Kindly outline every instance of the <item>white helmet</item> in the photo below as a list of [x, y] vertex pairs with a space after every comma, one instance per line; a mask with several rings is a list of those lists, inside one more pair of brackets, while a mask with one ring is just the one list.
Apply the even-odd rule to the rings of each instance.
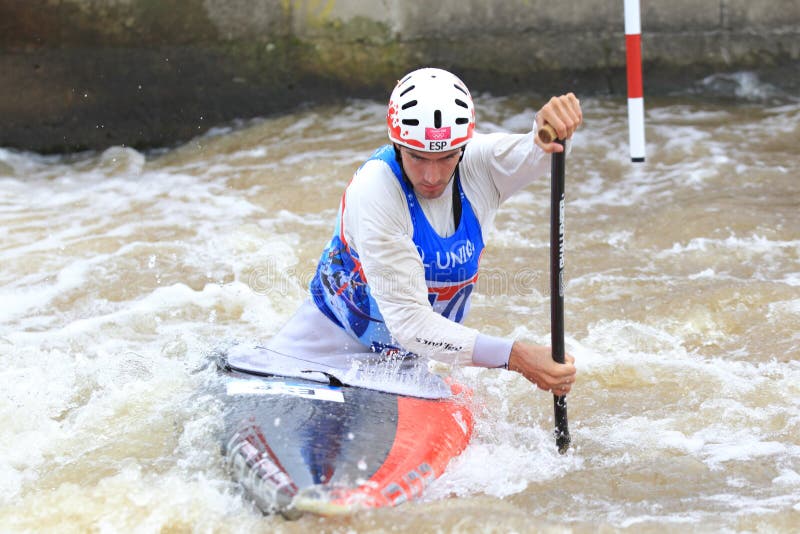
[[391, 95], [387, 114], [388, 134], [391, 141], [412, 149], [428, 152], [443, 152], [464, 146], [472, 136], [475, 125], [475, 115], [474, 106], [470, 93], [462, 81], [450, 72], [434, 68], [423, 68], [410, 73], [398, 82]]

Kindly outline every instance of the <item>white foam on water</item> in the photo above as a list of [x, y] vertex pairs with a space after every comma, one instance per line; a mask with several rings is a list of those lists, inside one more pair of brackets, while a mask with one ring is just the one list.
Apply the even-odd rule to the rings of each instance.
[[[762, 235], [754, 234], [747, 236], [732, 234], [724, 238], [712, 237], [695, 237], [685, 242], [674, 242], [670, 248], [652, 252], [656, 261], [668, 261], [685, 262], [689, 259], [694, 259], [713, 266], [703, 271], [707, 275], [712, 275], [717, 280], [728, 277], [734, 271], [741, 273], [743, 269], [752, 269], [752, 274], [747, 274], [754, 279], [788, 283], [793, 286], [793, 274], [785, 272], [795, 264], [800, 256], [800, 240], [790, 240], [772, 239]], [[693, 276], [698, 277], [703, 273]]]
[[800, 315], [800, 299], [795, 299], [793, 300], [781, 301], [769, 303], [769, 313], [768, 317], [772, 319], [777, 319], [782, 318], [788, 315]]
[[[628, 321], [602, 321], [593, 326], [584, 339], [567, 338], [567, 351], [576, 357], [580, 374], [574, 395], [592, 395], [614, 406], [615, 390], [631, 392], [630, 406], [623, 405], [591, 415], [572, 412], [571, 424], [573, 447], [567, 456], [559, 456], [553, 443], [551, 405], [547, 395], [538, 395], [534, 387], [508, 372], [467, 369], [464, 373], [478, 389], [476, 436], [466, 451], [454, 461], [429, 495], [432, 500], [450, 494], [462, 495], [485, 494], [501, 498], [524, 492], [530, 483], [557, 482], [562, 477], [578, 476], [588, 468], [621, 468], [653, 458], [690, 457], [714, 472], [764, 459], [792, 467], [800, 458], [800, 445], [789, 445], [775, 422], [790, 418], [799, 429], [798, 404], [800, 365], [777, 362], [755, 363], [697, 356], [682, 347], [682, 338], [658, 328]], [[753, 505], [774, 513], [800, 497], [800, 484], [795, 472], [784, 468], [776, 479], [785, 493], [777, 496], [769, 487], [760, 491], [764, 497], [750, 499]], [[625, 505], [610, 504], [609, 518], [618, 515], [614, 523], [621, 526], [656, 521], [671, 523], [695, 523], [715, 514], [703, 511], [639, 516], [624, 512]], [[661, 402], [642, 406], [641, 390], [665, 390]], [[514, 334], [540, 343], [548, 340], [524, 328], [517, 328]], [[530, 417], [520, 418], [520, 397], [527, 397], [533, 412]], [[761, 405], [759, 390], [771, 391], [776, 402], [771, 406]], [[731, 496], [726, 509], [745, 512], [744, 502]], [[669, 393], [662, 384], [679, 384], [687, 381], [682, 392]]]
[[785, 274], [785, 276], [781, 281], [786, 284], [792, 286], [800, 286], [800, 271], [796, 272]]
[[756, 255], [762, 255], [783, 251], [800, 253], [800, 240], [784, 241], [775, 241], [760, 235], [753, 235], [746, 237], [739, 237], [734, 234], [722, 239], [702, 237], [693, 238], [685, 244], [675, 243], [672, 248], [661, 253], [662, 256], [698, 251], [707, 252], [716, 249], [722, 249], [738, 251]]
[[[3, 245], [2, 329], [3, 368], [0, 372], [4, 393], [0, 413], [3, 424], [0, 499], [46, 524], [48, 512], [39, 508], [42, 502], [53, 502], [53, 512], [71, 503], [86, 514], [74, 524], [121, 530], [151, 525], [156, 530], [175, 521], [176, 511], [186, 516], [187, 524], [199, 524], [208, 513], [219, 516], [243, 504], [220, 469], [213, 414], [199, 417], [185, 410], [201, 408], [202, 404], [189, 404], [187, 395], [195, 389], [187, 373], [200, 364], [211, 341], [227, 335], [246, 337], [275, 331], [281, 318], [270, 306], [270, 300], [240, 281], [212, 282], [226, 272], [235, 271], [227, 251], [248, 254], [240, 242], [248, 227], [246, 221], [259, 211], [243, 197], [229, 194], [216, 182], [200, 182], [196, 177], [147, 168], [142, 155], [128, 149], [111, 149], [72, 166], [55, 160], [2, 151], [2, 159], [16, 178], [4, 179], [3, 220], [10, 224], [24, 214], [43, 214], [34, 224], [46, 226], [44, 239], [15, 233]], [[198, 290], [181, 283], [131, 289], [129, 297], [117, 303], [99, 298], [77, 315], [63, 299], [104, 290], [101, 284], [123, 273], [114, 269], [134, 268], [143, 250], [154, 280], [180, 265], [206, 273], [210, 280]], [[174, 450], [164, 449], [151, 459], [146, 450], [160, 447], [147, 439], [171, 439], [173, 425], [164, 408], [172, 406], [176, 424], [185, 423]], [[87, 479], [70, 481], [70, 464], [83, 463]], [[94, 475], [94, 457], [111, 475]], [[37, 485], [56, 476], [52, 490], [37, 490]], [[152, 461], [176, 465], [167, 472], [153, 468]], [[231, 239], [219, 234], [232, 228], [238, 233]], [[213, 473], [213, 479], [204, 481], [203, 472]]]
[[756, 72], [748, 71], [741, 71], [732, 73], [714, 74], [702, 79], [699, 83], [701, 90], [705, 93], [709, 91], [720, 94], [724, 96], [732, 96], [748, 100], [761, 101], [781, 94], [781, 90], [770, 84], [762, 81]]
[[780, 476], [775, 477], [772, 481], [773, 483], [779, 485], [783, 485], [791, 487], [800, 487], [800, 474], [791, 469], [785, 468], [781, 470]]
[[[34, 469], [43, 463], [48, 442], [64, 436], [62, 430], [55, 420], [65, 409], [65, 401], [69, 402], [76, 378], [76, 372], [68, 358], [59, 350], [43, 351], [32, 349], [17, 351], [10, 343], [3, 343], [0, 347], [5, 365], [0, 375], [4, 388], [0, 413], [2, 424], [0, 447], [2, 451], [0, 469], [5, 475], [0, 481], [0, 501], [7, 501], [19, 492], [23, 484], [35, 478]], [[40, 365], [42, 361], [48, 361], [48, 366]]]
[[514, 374], [503, 371], [491, 371], [466, 368], [460, 371], [470, 384], [477, 384], [482, 391], [473, 403], [476, 421], [473, 439], [465, 452], [451, 462], [447, 470], [426, 495], [426, 499], [435, 500], [451, 494], [462, 496], [484, 494], [502, 498], [524, 491], [532, 481], [557, 480], [572, 471], [579, 470], [583, 463], [583, 458], [573, 454], [562, 456], [555, 449], [552, 432], [541, 424], [543, 417], [541, 413], [520, 419], [514, 415], [515, 406], [510, 396], [517, 397], [534, 394], [532, 386]]
[[730, 442], [724, 443], [716, 443], [710, 444], [705, 448], [706, 462], [712, 466], [717, 467], [723, 463], [736, 460], [741, 461], [747, 461], [764, 456], [777, 456], [786, 452], [786, 448], [782, 443], [771, 441], [763, 441], [755, 439], [747, 433], [743, 433], [736, 437], [732, 437]]
[[77, 262], [67, 266], [57, 274], [55, 283], [39, 285], [38, 287], [31, 287], [26, 284], [22, 287], [0, 292], [0, 299], [4, 303], [3, 308], [0, 312], [0, 321], [6, 322], [32, 309], [40, 306], [66, 291], [79, 287], [84, 280], [86, 269], [85, 262]]
[[[245, 122], [211, 132], [176, 150], [146, 155], [122, 147], [64, 158], [0, 149], [0, 384], [0, 523], [31, 532], [55, 525], [74, 530], [281, 530], [280, 520], [262, 518], [227, 477], [218, 452], [219, 405], [201, 392], [210, 371], [197, 372], [210, 348], [224, 339], [261, 341], [273, 334], [306, 296], [306, 285], [318, 252], [302, 252], [329, 237], [341, 186], [369, 151], [385, 140], [384, 103], [355, 101], [342, 108], [322, 108], [279, 118]], [[569, 512], [545, 499], [540, 513], [564, 525], [601, 518], [612, 528], [661, 526], [694, 529], [711, 522], [731, 531], [751, 513], [762, 514], [768, 529], [775, 514], [800, 510], [800, 357], [798, 341], [800, 241], [790, 233], [797, 214], [775, 202], [770, 211], [786, 210], [783, 232], [764, 226], [733, 227], [735, 210], [748, 211], [762, 194], [759, 154], [741, 153], [741, 138], [776, 128], [782, 136], [795, 135], [798, 106], [767, 108], [766, 119], [692, 105], [648, 107], [648, 164], [631, 169], [625, 136], [616, 135], [625, 119], [624, 104], [582, 98], [588, 114], [584, 132], [575, 139], [570, 161], [569, 213], [586, 222], [587, 233], [566, 239], [579, 255], [609, 255], [607, 267], [577, 266], [567, 277], [567, 351], [578, 359], [579, 381], [569, 398], [573, 448], [563, 457], [554, 449], [551, 396], [510, 372], [466, 368], [456, 378], [473, 388], [476, 428], [473, 442], [430, 489], [425, 506], [438, 499], [488, 496], [513, 507], [541, 484], [558, 488], [580, 479]], [[547, 183], [533, 185], [505, 205], [491, 243], [502, 261], [516, 265], [547, 254], [546, 224]], [[547, 319], [515, 325], [516, 317], [546, 318], [546, 281], [546, 276], [476, 300], [487, 332], [549, 344]], [[750, 185], [744, 202], [705, 220], [711, 225], [665, 242], [630, 219], [670, 206], [678, 219], [686, 200], [720, 191], [735, 199], [741, 173]], [[531, 122], [530, 104], [482, 95], [483, 131], [525, 130]], [[305, 213], [288, 204], [266, 209], [264, 203], [294, 187], [338, 189], [322, 212]], [[658, 486], [680, 459], [717, 481], [677, 490]], [[608, 473], [625, 473], [628, 468], [640, 470], [650, 503], [635, 503], [638, 496], [601, 485]], [[735, 285], [747, 297], [723, 318], [703, 290]], [[774, 352], [760, 352], [755, 332], [783, 341]], [[793, 158], [783, 158], [769, 178], [791, 176]], [[690, 313], [671, 308], [682, 299], [696, 307]], [[371, 520], [356, 517], [350, 525], [356, 530]], [[783, 199], [791, 208], [793, 189], [788, 186]], [[312, 528], [340, 528], [323, 520]], [[722, 339], [734, 350], [718, 350]]]

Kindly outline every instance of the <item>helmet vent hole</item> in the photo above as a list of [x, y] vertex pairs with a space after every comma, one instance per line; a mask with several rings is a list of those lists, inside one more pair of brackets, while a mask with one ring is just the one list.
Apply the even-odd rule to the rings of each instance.
[[465, 96], [469, 96], [468, 92], [462, 87], [456, 84], [454, 84], [454, 87], [461, 92], [464, 93]]
[[399, 96], [401, 97], [405, 95], [409, 92], [415, 88], [415, 85], [411, 85], [411, 86], [407, 88], [402, 92], [401, 92]]
[[460, 106], [466, 109], [468, 109], [468, 107], [467, 103], [459, 99], [455, 99], [455, 103]]
[[419, 124], [419, 120], [415, 119], [404, 119], [400, 122], [405, 125], [412, 126], [418, 126]]
[[401, 106], [401, 109], [405, 110], [412, 107], [416, 106], [418, 104], [417, 100], [413, 100], [406, 103]]
[[467, 118], [463, 118], [463, 117], [461, 118], [457, 118], [455, 121], [455, 123], [460, 125], [469, 123], [469, 119]]
[[434, 113], [434, 127], [437, 128], [441, 128], [442, 124], [442, 114], [440, 110], [435, 110]]

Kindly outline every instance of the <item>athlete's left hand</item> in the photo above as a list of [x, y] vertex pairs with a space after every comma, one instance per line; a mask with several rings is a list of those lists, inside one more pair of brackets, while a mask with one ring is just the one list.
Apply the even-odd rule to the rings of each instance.
[[[552, 97], [536, 114], [536, 132], [546, 124], [552, 126], [558, 135], [559, 139], [565, 140], [570, 138], [582, 122], [582, 112], [579, 99], [571, 92], [564, 95]], [[565, 149], [561, 144], [554, 142], [544, 143], [535, 135], [535, 143], [547, 153], [561, 152]]]
[[559, 395], [565, 395], [569, 393], [576, 377], [576, 370], [573, 357], [565, 353], [565, 363], [557, 363], [552, 358], [552, 351], [550, 347], [535, 345], [517, 340], [513, 343], [507, 369], [518, 372], [541, 389]]

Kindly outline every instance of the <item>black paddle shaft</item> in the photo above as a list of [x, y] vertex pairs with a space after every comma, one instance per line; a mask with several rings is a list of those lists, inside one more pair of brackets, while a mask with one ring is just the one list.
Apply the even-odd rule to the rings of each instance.
[[[551, 160], [551, 209], [550, 242], [550, 283], [551, 305], [551, 334], [552, 356], [557, 363], [565, 363], [564, 330], [564, 286], [563, 282], [564, 252], [565, 170], [565, 152], [552, 153]], [[555, 431], [556, 444], [560, 453], [564, 454], [569, 447], [571, 441], [568, 426], [566, 396], [554, 395]], [[563, 140], [556, 141], [563, 146]]]

